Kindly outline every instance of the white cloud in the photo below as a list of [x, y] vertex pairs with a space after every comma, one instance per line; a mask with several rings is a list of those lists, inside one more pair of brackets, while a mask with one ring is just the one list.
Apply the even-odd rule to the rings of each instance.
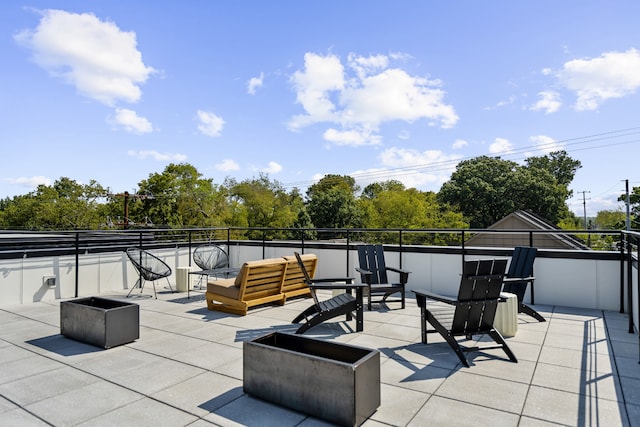
[[640, 86], [640, 51], [632, 48], [624, 52], [605, 52], [601, 56], [594, 58], [577, 59], [566, 62], [561, 70], [557, 72], [558, 79], [566, 88], [575, 93], [577, 97], [574, 107], [577, 111], [593, 110], [597, 109], [601, 103], [608, 99], [624, 97], [635, 93]]
[[461, 149], [467, 146], [468, 146], [468, 142], [466, 140], [458, 139], [455, 142], [454, 140], [453, 147], [455, 149]]
[[502, 138], [496, 138], [494, 142], [489, 146], [489, 153], [497, 155], [503, 155], [511, 153], [513, 150], [513, 144], [506, 139]]
[[278, 173], [282, 171], [282, 166], [276, 162], [272, 161], [270, 161], [267, 167], [261, 169], [261, 173], [262, 172], [269, 174], [274, 174]]
[[168, 161], [183, 162], [187, 160], [187, 156], [183, 154], [177, 153], [161, 153], [157, 151], [153, 150], [141, 150], [139, 151], [129, 150], [128, 155], [132, 157], [136, 157], [143, 160], [149, 158], [158, 161]]
[[121, 109], [119, 108], [115, 110], [115, 116], [108, 120], [114, 125], [123, 127], [128, 132], [139, 134], [148, 133], [153, 131], [153, 125], [145, 118], [137, 115], [135, 111], [128, 109]]
[[201, 111], [203, 110], [197, 110], [197, 117], [199, 122], [198, 126], [198, 130], [203, 134], [207, 136], [214, 137], [220, 136], [224, 126], [225, 122], [222, 118], [211, 112]]
[[256, 91], [256, 89], [262, 87], [264, 78], [264, 74], [262, 71], [259, 76], [260, 77], [253, 77], [248, 81], [247, 86], [247, 92], [252, 95], [254, 95]]
[[44, 10], [38, 27], [21, 31], [15, 36], [15, 40], [32, 51], [34, 62], [51, 74], [74, 86], [82, 95], [108, 105], [114, 105], [117, 101], [136, 102], [141, 98], [140, 84], [144, 83], [155, 70], [143, 63], [141, 54], [138, 50], [135, 32], [121, 31], [113, 22], [101, 20], [91, 13], [78, 14], [59, 10]]
[[[439, 150], [428, 150], [422, 151], [393, 147], [383, 151], [379, 156], [383, 168], [361, 172], [363, 176], [370, 176], [370, 182], [393, 179], [399, 180], [408, 188], [423, 188], [428, 185], [432, 187], [440, 185], [449, 179], [461, 157], [457, 155], [448, 155]], [[357, 181], [363, 181], [357, 177]]]
[[550, 114], [558, 111], [562, 104], [560, 100], [560, 96], [557, 92], [553, 91], [543, 91], [538, 94], [540, 98], [531, 108], [531, 110], [536, 111], [544, 111], [545, 114]]
[[544, 135], [537, 135], [530, 137], [530, 141], [533, 142], [537, 149], [542, 152], [546, 154], [556, 151], [562, 150], [564, 146], [552, 138]]
[[304, 57], [305, 61], [305, 70], [295, 72], [291, 79], [297, 94], [297, 102], [301, 104], [307, 114], [294, 116], [288, 125], [291, 130], [296, 130], [307, 125], [322, 121], [334, 122], [339, 117], [334, 114], [335, 107], [330, 98], [330, 92], [343, 90], [345, 84], [344, 77], [344, 68], [337, 56], [329, 55], [324, 57], [313, 53], [306, 53]]
[[50, 186], [52, 183], [52, 179], [42, 176], [32, 176], [34, 177], [29, 177], [7, 178], [5, 181], [13, 185], [18, 185], [24, 187], [35, 189], [40, 185]]
[[[325, 123], [339, 125], [341, 129], [330, 128], [325, 134], [325, 139], [338, 144], [362, 145], [380, 142], [379, 127], [382, 123], [399, 120], [411, 123], [416, 120], [425, 119], [432, 125], [447, 128], [453, 127], [459, 119], [453, 107], [442, 102], [445, 94], [439, 81], [410, 75], [402, 69], [390, 67], [390, 62], [401, 57], [379, 55], [363, 57], [351, 53], [347, 58], [350, 75], [336, 55], [321, 56], [313, 53], [306, 53], [304, 70], [295, 71], [291, 81], [297, 94], [297, 101], [303, 108], [305, 113], [293, 117], [289, 123], [290, 130], [298, 130], [302, 127], [317, 123]], [[366, 142], [362, 140], [362, 135], [368, 135]]]
[[323, 135], [324, 139], [337, 145], [349, 145], [353, 146], [368, 145], [380, 145], [380, 135], [374, 135], [370, 132], [359, 130], [344, 130], [342, 131], [331, 128], [325, 131]]
[[225, 159], [221, 162], [214, 165], [215, 169], [221, 171], [235, 171], [240, 169], [239, 164], [234, 161], [231, 159]]

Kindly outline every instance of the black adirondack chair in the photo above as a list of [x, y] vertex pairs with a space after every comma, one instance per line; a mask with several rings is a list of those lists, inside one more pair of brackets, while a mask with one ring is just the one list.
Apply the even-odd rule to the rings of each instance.
[[534, 309], [523, 302], [527, 287], [530, 282], [531, 286], [531, 299], [533, 304], [534, 292], [533, 286], [535, 278], [533, 275], [533, 266], [537, 252], [537, 248], [533, 247], [515, 247], [507, 273], [504, 279], [503, 292], [511, 293], [516, 295], [518, 300], [518, 312], [526, 314], [534, 318], [540, 322], [544, 322], [547, 320]]
[[157, 295], [155, 285], [155, 281], [162, 278], [166, 278], [170, 289], [172, 293], [174, 292], [168, 279], [172, 272], [171, 267], [162, 260], [148, 251], [136, 248], [128, 248], [126, 253], [131, 262], [139, 274], [138, 279], [127, 295], [128, 298], [133, 290], [134, 289], [139, 286], [142, 293], [145, 281], [150, 281], [153, 283], [154, 295], [157, 300]]
[[[377, 245], [359, 245], [357, 248], [358, 252], [359, 264], [356, 270], [361, 276], [361, 281], [367, 285], [369, 294], [368, 297], [368, 309], [371, 310], [373, 301], [383, 303], [387, 301], [392, 302], [401, 302], [401, 308], [405, 309], [405, 287], [410, 272], [397, 268], [386, 266], [383, 247], [379, 244]], [[389, 281], [387, 271], [398, 273], [399, 277], [397, 282]], [[392, 299], [388, 300], [388, 297], [397, 293], [401, 294], [398, 299]], [[382, 298], [374, 301], [374, 296], [382, 296]]]
[[[329, 319], [342, 315], [346, 315], [347, 322], [352, 319], [354, 312], [356, 320], [356, 331], [363, 331], [363, 289], [367, 286], [363, 284], [353, 284], [353, 278], [329, 278], [311, 279], [306, 269], [299, 253], [294, 252], [298, 263], [305, 277], [305, 281], [309, 287], [314, 301], [314, 304], [298, 315], [291, 323], [300, 323], [304, 318], [305, 322], [297, 329], [296, 334], [301, 334], [313, 327], [322, 323]], [[344, 289], [348, 291], [340, 294], [322, 302], [318, 299], [316, 291], [320, 289]], [[354, 288], [356, 292], [355, 297], [350, 293]]]
[[[470, 367], [465, 352], [499, 348], [503, 350], [511, 361], [517, 362], [517, 358], [510, 349], [501, 334], [495, 329], [493, 325], [507, 262], [505, 258], [494, 260], [483, 260], [465, 261], [457, 299], [452, 299], [436, 294], [421, 290], [414, 290], [417, 303], [421, 311], [421, 322], [422, 342], [427, 344], [427, 334], [437, 332], [442, 336], [454, 351], [464, 366]], [[465, 337], [471, 339], [478, 334], [486, 334], [494, 340], [497, 345], [466, 347], [460, 344], [457, 337]], [[429, 330], [428, 323], [434, 328]]]

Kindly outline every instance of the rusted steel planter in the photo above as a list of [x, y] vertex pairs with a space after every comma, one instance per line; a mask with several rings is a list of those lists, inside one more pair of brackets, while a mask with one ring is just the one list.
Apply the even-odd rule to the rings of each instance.
[[61, 334], [69, 338], [107, 349], [116, 346], [131, 342], [139, 338], [139, 305], [134, 303], [97, 297], [84, 298], [60, 302], [60, 324]]
[[243, 384], [245, 392], [256, 397], [320, 418], [342, 425], [357, 426], [363, 423], [380, 406], [380, 356], [379, 351], [290, 334], [276, 332], [243, 343]]

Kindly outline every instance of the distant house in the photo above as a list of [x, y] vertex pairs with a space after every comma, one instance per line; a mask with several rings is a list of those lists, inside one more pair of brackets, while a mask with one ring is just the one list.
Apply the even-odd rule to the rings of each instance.
[[[465, 242], [465, 246], [486, 247], [504, 247], [527, 246], [531, 245], [538, 248], [553, 249], [565, 249], [588, 250], [590, 248], [584, 244], [582, 240], [571, 234], [559, 233], [533, 233], [531, 242], [529, 233], [480, 233], [473, 236]], [[561, 230], [558, 227], [541, 217], [530, 212], [519, 210], [508, 215], [487, 228], [493, 230]]]

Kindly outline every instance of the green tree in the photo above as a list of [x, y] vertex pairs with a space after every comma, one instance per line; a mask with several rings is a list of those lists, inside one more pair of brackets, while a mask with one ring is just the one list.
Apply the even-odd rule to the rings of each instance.
[[485, 228], [516, 210], [527, 210], [539, 215], [556, 224], [571, 215], [565, 202], [571, 193], [568, 186], [580, 164], [566, 155], [565, 151], [558, 151], [545, 156], [528, 158], [525, 162], [527, 166], [520, 166], [514, 162], [495, 157], [482, 156], [459, 163], [450, 180], [443, 185], [438, 195], [439, 201], [457, 207], [468, 218], [472, 228]]
[[137, 193], [131, 196], [130, 213], [131, 219], [137, 222], [144, 222], [148, 221], [158, 226], [166, 226], [178, 228], [187, 227], [207, 227], [222, 226], [231, 216], [225, 188], [214, 185], [212, 179], [203, 178], [194, 166], [187, 164], [169, 164], [163, 172], [150, 174], [148, 179], [141, 181]]
[[481, 156], [476, 158], [463, 161], [458, 164], [449, 181], [443, 184], [438, 194], [439, 203], [445, 203], [458, 208], [468, 220], [472, 228], [485, 228], [515, 210], [514, 200], [507, 191], [510, 186], [510, 182], [518, 165], [514, 162], [505, 160], [498, 157]]
[[[242, 181], [238, 183], [233, 180], [227, 181], [236, 219], [240, 219], [244, 222], [243, 226], [254, 227], [266, 227], [280, 229], [292, 228], [298, 218], [298, 212], [303, 208], [303, 200], [297, 189], [287, 193], [278, 181], [271, 181], [267, 175], [261, 174], [258, 178]], [[274, 230], [270, 238], [281, 238], [287, 234], [286, 230]]]
[[[406, 228], [410, 229], [427, 228], [464, 228], [469, 226], [463, 219], [462, 214], [439, 204], [434, 192], [423, 192], [413, 188], [405, 189], [403, 185], [396, 181], [369, 184], [365, 189], [359, 201], [364, 216], [363, 223], [364, 228]], [[411, 233], [405, 242], [426, 244], [441, 243], [447, 241], [448, 237], [444, 235], [437, 236], [434, 234], [422, 235]], [[387, 243], [395, 243], [398, 238], [398, 233], [391, 232], [377, 237]], [[368, 237], [367, 241], [373, 241], [374, 237]]]
[[65, 177], [61, 177], [50, 186], [40, 185], [36, 190], [25, 195], [17, 196], [10, 200], [5, 199], [0, 217], [3, 228], [21, 228], [33, 230], [97, 229], [106, 221], [98, 207], [108, 191], [95, 181], [85, 185]]
[[336, 175], [326, 175], [317, 183], [311, 186], [306, 193], [308, 199], [306, 207], [312, 222], [318, 228], [356, 228], [362, 226], [362, 214], [357, 204], [355, 195], [359, 188], [352, 177]]

